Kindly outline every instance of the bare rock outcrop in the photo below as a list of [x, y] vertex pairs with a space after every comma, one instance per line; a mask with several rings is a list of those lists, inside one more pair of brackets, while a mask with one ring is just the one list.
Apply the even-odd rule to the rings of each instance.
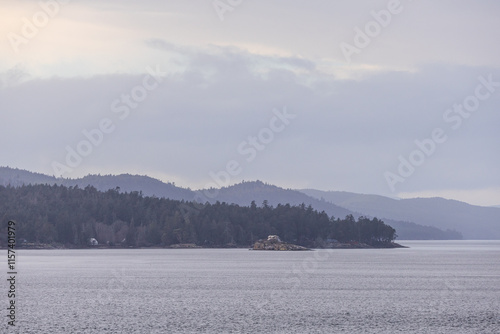
[[310, 249], [305, 247], [288, 243], [273, 239], [269, 240], [259, 240], [254, 244], [253, 249], [254, 250], [265, 250], [286, 251], [299, 251], [310, 250]]

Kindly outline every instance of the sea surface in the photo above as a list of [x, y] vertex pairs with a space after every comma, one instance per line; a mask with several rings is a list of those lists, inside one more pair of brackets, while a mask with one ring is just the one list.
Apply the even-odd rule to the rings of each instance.
[[4, 280], [2, 296], [3, 322], [0, 328], [6, 333], [300, 333], [500, 333], [500, 241], [398, 241], [410, 249], [345, 249], [302, 252], [252, 251], [245, 249], [135, 249], [43, 250], [18, 250], [16, 292], [16, 328], [7, 326], [7, 284]]

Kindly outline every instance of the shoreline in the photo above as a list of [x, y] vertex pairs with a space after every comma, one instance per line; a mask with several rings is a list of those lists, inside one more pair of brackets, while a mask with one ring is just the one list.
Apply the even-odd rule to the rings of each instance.
[[[129, 246], [113, 246], [103, 245], [83, 247], [66, 247], [65, 245], [55, 244], [31, 244], [27, 246], [16, 246], [14, 250], [75, 250], [94, 249], [98, 250], [105, 249], [181, 249], [247, 249], [254, 250], [254, 245], [231, 245], [209, 246], [200, 246], [192, 244], [176, 244], [164, 247], [160, 246], [143, 246], [139, 247]], [[337, 243], [329, 245], [325, 247], [303, 247], [309, 250], [332, 249], [385, 249], [406, 248], [410, 247], [396, 243], [392, 243], [387, 245], [373, 246], [363, 243], [353, 242], [351, 243]], [[5, 250], [10, 249], [7, 247], [0, 247], [1, 250]]]

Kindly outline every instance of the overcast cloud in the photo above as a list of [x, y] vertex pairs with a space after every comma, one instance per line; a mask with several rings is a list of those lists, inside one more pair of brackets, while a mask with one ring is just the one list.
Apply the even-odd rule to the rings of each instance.
[[[391, 1], [327, 1], [265, 0], [244, 1], [219, 16], [211, 1], [107, 1], [75, 0], [65, 3], [45, 0], [48, 22], [41, 21], [45, 12], [38, 1], [0, 1], [2, 5], [0, 35], [0, 139], [2, 144], [0, 164], [65, 177], [78, 177], [91, 173], [130, 173], [145, 174], [193, 188], [258, 179], [285, 187], [352, 191], [397, 197], [440, 196], [482, 205], [500, 205], [499, 146], [500, 106], [499, 3], [495, 1], [401, 1], [399, 5]], [[354, 27], [363, 28], [386, 8], [398, 8], [364, 47], [356, 46]], [[67, 162], [68, 147], [78, 153], [79, 147], [89, 153], [71, 166]], [[81, 132], [100, 128], [103, 135], [95, 137], [90, 149], [80, 142], [92, 142]], [[342, 42], [357, 48], [348, 62], [341, 48]], [[470, 111], [453, 112], [453, 106], [466, 102]], [[27, 39], [25, 23], [39, 24]], [[432, 144], [428, 143], [435, 129], [440, 129]], [[428, 144], [420, 149], [415, 140]], [[400, 157], [409, 162], [402, 168]], [[221, 176], [233, 173], [228, 180]]]

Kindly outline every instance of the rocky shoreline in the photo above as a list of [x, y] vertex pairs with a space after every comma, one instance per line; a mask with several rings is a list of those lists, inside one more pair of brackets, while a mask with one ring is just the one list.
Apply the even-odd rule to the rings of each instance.
[[384, 243], [376, 245], [371, 245], [364, 243], [356, 242], [342, 243], [336, 242], [338, 243], [330, 243], [326, 245], [322, 248], [331, 249], [379, 249], [406, 248], [410, 248], [406, 246], [404, 246], [394, 242], [388, 243]]
[[[228, 248], [249, 248], [244, 246], [238, 246], [233, 244], [216, 246], [214, 245], [207, 247], [190, 243], [180, 244], [174, 244], [164, 247], [130, 247], [121, 245], [117, 246], [102, 245], [82, 247], [69, 247], [66, 245], [56, 243], [52, 244], [38, 243], [23, 243], [17, 245], [16, 249], [33, 249], [37, 250], [46, 249], [114, 249], [147, 248], [170, 249], [194, 249], [217, 248], [223, 249]], [[267, 240], [263, 239], [258, 241], [249, 249], [254, 250], [264, 250], [287, 251], [297, 251], [312, 250], [309, 248], [277, 240]], [[322, 247], [314, 247], [312, 248], [325, 249], [372, 249], [395, 248], [409, 248], [394, 242], [371, 246], [365, 243], [353, 242], [346, 243], [334, 242], [322, 245]], [[0, 247], [0, 249], [6, 249], [6, 247]]]
[[[394, 242], [375, 245], [369, 245], [365, 243], [356, 242], [352, 242], [346, 243], [334, 242], [336, 243], [328, 243], [319, 249], [376, 249], [409, 248]], [[258, 240], [253, 246], [252, 250], [264, 250], [287, 251], [295, 251], [312, 250], [309, 248], [280, 241], [274, 240]]]
[[292, 244], [275, 240], [258, 240], [253, 246], [253, 250], [263, 250], [286, 251], [299, 251], [312, 250], [310, 249], [305, 247]]

